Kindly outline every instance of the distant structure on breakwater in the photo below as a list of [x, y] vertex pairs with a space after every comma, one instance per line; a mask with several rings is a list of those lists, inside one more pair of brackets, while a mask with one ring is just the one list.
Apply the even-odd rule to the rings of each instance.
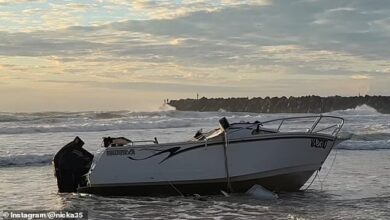
[[190, 99], [170, 100], [168, 104], [181, 111], [218, 111], [222, 109], [231, 112], [244, 112], [267, 113], [322, 113], [340, 110], [350, 109], [365, 104], [374, 108], [380, 113], [386, 114], [390, 114], [390, 96], [367, 96], [362, 96], [346, 97], [338, 96], [322, 97], [318, 96], [284, 97], [267, 97], [263, 98], [259, 97], [255, 98], [207, 98], [203, 97], [199, 99]]

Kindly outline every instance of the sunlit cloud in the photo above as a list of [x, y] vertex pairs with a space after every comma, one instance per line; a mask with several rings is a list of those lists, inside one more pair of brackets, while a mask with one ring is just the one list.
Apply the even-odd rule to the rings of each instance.
[[42, 2], [46, 2], [46, 0], [0, 0], [0, 5], [12, 5], [26, 3], [33, 3]]
[[357, 80], [366, 80], [371, 78], [371, 76], [367, 75], [358, 74], [356, 75], [352, 75], [351, 78]]

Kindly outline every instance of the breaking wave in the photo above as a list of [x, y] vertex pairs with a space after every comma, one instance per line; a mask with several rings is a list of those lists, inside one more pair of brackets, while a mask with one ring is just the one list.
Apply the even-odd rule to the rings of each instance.
[[211, 121], [214, 126], [222, 116], [224, 116], [239, 121], [258, 114], [242, 113], [212, 112], [185, 112], [170, 110], [169, 111], [151, 112], [129, 112], [125, 111], [111, 112], [89, 112], [69, 113], [63, 112], [33, 113], [29, 114], [25, 113], [18, 113], [14, 114], [6, 113], [0, 113], [0, 134], [18, 134], [41, 133], [66, 132], [91, 132], [117, 130], [152, 129], [177, 128], [208, 125]]
[[[187, 112], [175, 111], [173, 107], [165, 106], [162, 111], [148, 112], [141, 112], [119, 111], [95, 112], [50, 112], [28, 113], [12, 113], [0, 112], [0, 122], [32, 122], [37, 123], [41, 122], [45, 123], [52, 122], [57, 122], [73, 120], [95, 120], [118, 119], [125, 118], [129, 119], [146, 118], [163, 118], [167, 117], [176, 118], [190, 118], [195, 117], [212, 115], [216, 115], [218, 113], [208, 112]], [[236, 113], [230, 113], [233, 115]]]
[[49, 112], [27, 113], [0, 113], [0, 122], [47, 122], [51, 123], [61, 122], [65, 120], [76, 119], [98, 119], [96, 120], [103, 119], [110, 119], [128, 117], [135, 116], [135, 117], [139, 114], [144, 114], [140, 112], [116, 111], [111, 112]]
[[341, 143], [336, 147], [337, 149], [350, 150], [377, 150], [390, 149], [390, 140], [369, 141], [356, 141], [350, 140], [352, 141], [346, 141]]
[[386, 140], [390, 140], [390, 133], [367, 133], [365, 134], [353, 134], [351, 138], [351, 140], [366, 141], [371, 141]]
[[33, 154], [31, 155], [27, 154], [23, 154], [15, 155], [10, 154], [8, 155], [0, 156], [0, 167], [4, 167], [25, 166], [38, 166], [47, 165], [51, 164], [52, 158], [53, 160], [54, 155], [50, 154], [40, 154], [42, 155], [37, 154]]
[[343, 115], [380, 115], [382, 114], [376, 111], [378, 110], [368, 105], [365, 104], [358, 106], [354, 108], [343, 110], [339, 110], [331, 112], [329, 113], [335, 113]]
[[73, 123], [62, 125], [61, 124], [57, 125], [27, 125], [11, 127], [0, 127], [0, 134], [17, 134], [40, 133], [45, 133], [68, 132], [94, 132], [98, 131], [121, 130], [148, 129], [176, 128], [188, 127], [192, 125], [189, 121], [172, 120], [171, 122], [161, 121], [150, 122], [150, 121], [139, 122], [121, 121], [110, 123], [87, 123], [89, 122], [79, 124]]

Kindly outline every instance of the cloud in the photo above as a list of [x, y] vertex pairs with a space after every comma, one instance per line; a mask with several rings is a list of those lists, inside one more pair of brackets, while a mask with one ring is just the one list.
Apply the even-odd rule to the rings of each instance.
[[[378, 1], [371, 5], [362, 0], [332, 1], [280, 1], [223, 1], [216, 3], [208, 1], [128, 1], [115, 0], [90, 3], [43, 4], [46, 7], [34, 7], [27, 3], [19, 16], [14, 10], [0, 11], [4, 21], [19, 21], [18, 18], [25, 17], [22, 21], [0, 31], [0, 56], [1, 70], [12, 74], [11, 79], [39, 81], [42, 77], [48, 83], [59, 81], [84, 81], [85, 85], [110, 89], [124, 88], [175, 93], [203, 90], [211, 94], [239, 94], [243, 95], [268, 93], [281, 94], [294, 90], [297, 94], [314, 93], [319, 86], [322, 94], [342, 90], [334, 87], [348, 84], [344, 93], [356, 93], [355, 84], [364, 87], [369, 82], [371, 90], [387, 95], [390, 91], [384, 85], [390, 82], [390, 49], [388, 45], [390, 4]], [[343, 83], [333, 84], [332, 79]]]
[[[271, 5], [261, 7], [241, 5], [237, 7], [227, 8], [212, 12], [198, 11], [185, 16], [172, 19], [135, 21], [133, 20], [111, 24], [112, 28], [124, 31], [137, 31], [166, 36], [176, 37], [219, 40], [225, 40], [231, 42], [252, 45], [297, 44], [315, 49], [343, 50], [343, 52], [358, 53], [365, 56], [387, 56], [390, 51], [385, 46], [388, 38], [384, 30], [380, 30], [381, 25], [375, 30], [370, 27], [371, 22], [379, 22], [388, 16], [384, 14], [373, 14], [365, 9], [340, 8], [338, 3], [334, 1], [325, 6], [320, 3], [303, 4], [298, 1], [287, 3], [283, 1], [273, 1]], [[329, 21], [320, 26], [313, 23], [319, 19]]]
[[[168, 19], [142, 20], [131, 20], [98, 26], [80, 26], [77, 32], [77, 27], [60, 30], [56, 33], [35, 32], [35, 41], [44, 48], [56, 48], [61, 44], [75, 51], [88, 47], [114, 51], [119, 55], [135, 53], [147, 53], [153, 50], [161, 57], [165, 56], [172, 56], [168, 52], [173, 50], [162, 43], [147, 46], [140, 38], [133, 41], [135, 35], [142, 33], [152, 41], [165, 41], [174, 46], [180, 42], [181, 47], [176, 47], [174, 52], [179, 56], [194, 56], [189, 52], [210, 53], [211, 58], [217, 58], [211, 61], [209, 57], [205, 57], [199, 62], [216, 62], [231, 58], [235, 54], [241, 54], [245, 56], [252, 56], [264, 46], [273, 46], [294, 45], [311, 50], [326, 51], [336, 51], [354, 56], [373, 57], [386, 59], [390, 51], [384, 46], [386, 42], [384, 35], [379, 35], [366, 30], [356, 31], [356, 26], [363, 24], [385, 28], [387, 20], [368, 17], [359, 17], [363, 10], [350, 7], [340, 7], [333, 1], [325, 7], [323, 3], [316, 6], [317, 1], [305, 6], [298, 1], [291, 3], [284, 3], [280, 1], [273, 1], [272, 5], [262, 6], [254, 6], [240, 5], [230, 8], [224, 8], [217, 11], [201, 11], [193, 12], [184, 16]], [[352, 19], [347, 19], [340, 17], [331, 24], [339, 22], [339, 26], [327, 27], [319, 27], [311, 25], [317, 18], [329, 14], [340, 13]], [[97, 41], [101, 42], [104, 31], [107, 41], [111, 36], [113, 43], [105, 45], [97, 45]], [[70, 16], [57, 16], [64, 17], [63, 21], [54, 21], [52, 23], [77, 24], [77, 22], [65, 19]], [[62, 32], [75, 37], [75, 39], [57, 39]], [[147, 6], [154, 3], [147, 1], [138, 1], [138, 3]], [[53, 35], [53, 39], [48, 39], [45, 35]], [[343, 24], [344, 20], [350, 20], [351, 23]], [[301, 11], [306, 11], [305, 16], [301, 15]], [[134, 43], [142, 44], [135, 48]], [[73, 47], [67, 43], [75, 42]], [[123, 50], [114, 47], [119, 45]], [[368, 20], [362, 23], [361, 19]], [[195, 59], [200, 58], [196, 54]]]
[[0, 0], [0, 5], [11, 5], [15, 4], [30, 3], [39, 3], [46, 2], [46, 0]]
[[153, 92], [177, 92], [192, 93], [197, 91], [201, 91], [205, 93], [212, 93], [219, 92], [221, 93], [227, 90], [230, 90], [236, 92], [244, 92], [249, 90], [242, 87], [231, 85], [203, 85], [188, 83], [172, 83], [150, 82], [107, 82], [85, 81], [75, 81], [53, 80], [44, 80], [39, 82], [44, 82], [64, 84], [80, 84], [86, 86], [101, 88], [107, 88], [117, 90], [132, 90], [136, 91], [145, 90]]
[[372, 77], [368, 75], [356, 74], [358, 75], [352, 75], [351, 78], [357, 80], [365, 80], [373, 78]]

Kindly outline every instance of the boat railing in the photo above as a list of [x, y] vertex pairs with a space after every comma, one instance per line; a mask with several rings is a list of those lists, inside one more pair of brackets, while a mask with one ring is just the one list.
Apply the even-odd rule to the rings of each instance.
[[133, 146], [138, 143], [148, 143], [159, 144], [158, 139], [157, 141], [157, 137], [153, 137], [155, 138], [152, 140], [142, 140], [130, 141], [131, 145]]
[[[315, 115], [313, 116], [303, 116], [289, 117], [270, 120], [262, 122], [257, 125], [258, 127], [268, 124], [279, 122], [278, 126], [276, 130], [278, 132], [285, 126], [285, 122], [292, 121], [297, 121], [301, 120], [303, 121], [307, 119], [313, 119], [314, 121], [306, 130], [307, 133], [323, 133], [326, 131], [330, 131], [331, 136], [337, 136], [337, 135], [341, 129], [344, 124], [344, 119], [340, 117], [334, 116], [319, 115]], [[336, 119], [337, 121], [330, 124], [325, 127], [323, 127], [317, 128], [323, 123], [324, 119]]]

